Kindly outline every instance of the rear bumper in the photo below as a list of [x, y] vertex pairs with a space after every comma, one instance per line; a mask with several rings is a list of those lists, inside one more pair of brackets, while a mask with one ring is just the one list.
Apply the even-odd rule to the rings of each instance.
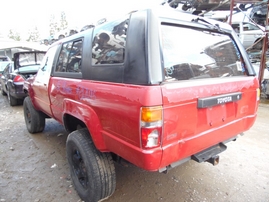
[[[158, 171], [162, 172], [169, 169], [177, 166], [191, 159], [192, 155], [196, 154], [209, 148], [220, 143], [224, 144], [230, 141], [237, 139], [238, 134], [242, 133], [247, 130], [253, 125], [257, 115], [253, 115], [244, 118], [227, 124], [213, 130], [207, 131], [201, 134], [198, 134], [188, 139], [182, 139], [173, 143], [173, 144], [166, 145], [162, 148], [157, 148], [150, 150], [143, 150], [128, 143], [109, 134], [103, 134], [104, 140], [109, 152], [113, 152], [117, 154], [128, 161], [141, 168], [150, 171]], [[212, 158], [213, 156], [216, 154], [212, 154]]]
[[9, 84], [9, 91], [11, 96], [17, 99], [24, 99], [27, 95], [27, 93], [26, 95], [23, 89], [23, 83], [16, 84], [12, 83], [14, 84]]
[[[243, 119], [236, 120], [232, 122], [222, 126], [218, 128], [215, 128], [209, 131], [205, 131], [204, 133], [194, 135], [190, 138], [186, 139], [182, 139], [169, 145], [163, 147], [163, 153], [162, 160], [160, 166], [160, 170], [164, 170], [176, 162], [180, 162], [183, 159], [191, 159], [191, 156], [207, 149], [211, 147], [220, 143], [226, 144], [226, 143], [237, 139], [238, 135], [243, 133], [243, 132], [248, 130], [254, 123], [257, 115], [255, 115], [242, 118]], [[212, 153], [212, 158], [214, 155]]]

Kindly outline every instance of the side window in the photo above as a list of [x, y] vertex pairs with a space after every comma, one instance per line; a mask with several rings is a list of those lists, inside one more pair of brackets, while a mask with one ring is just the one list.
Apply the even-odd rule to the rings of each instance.
[[13, 69], [10, 67], [13, 65], [9, 64], [8, 64], [4, 70], [3, 73], [3, 74], [7, 75], [6, 74], [12, 71], [9, 70]]
[[232, 24], [232, 27], [236, 33], [239, 33], [240, 32], [240, 28], [239, 24]]
[[68, 42], [63, 44], [62, 47], [57, 63], [55, 72], [81, 72], [81, 63], [82, 57], [81, 59], [82, 53], [82, 41], [81, 39], [79, 40]]
[[112, 64], [123, 63], [124, 61], [124, 55], [126, 43], [126, 36], [128, 25], [128, 19], [125, 18], [123, 19], [107, 23], [103, 25], [101, 25], [97, 28], [95, 28], [93, 37], [92, 48], [92, 64]]
[[249, 31], [254, 30], [258, 30], [260, 29], [256, 26], [252, 24], [245, 22], [243, 22], [243, 26], [244, 30], [251, 30]]

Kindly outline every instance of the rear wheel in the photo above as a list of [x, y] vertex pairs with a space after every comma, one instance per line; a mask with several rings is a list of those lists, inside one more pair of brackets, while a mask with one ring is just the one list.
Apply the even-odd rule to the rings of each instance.
[[12, 96], [10, 94], [9, 89], [7, 89], [7, 93], [8, 101], [11, 107], [12, 106], [16, 106], [18, 104], [18, 100]]
[[69, 165], [72, 179], [74, 186], [77, 191], [78, 195], [86, 202], [96, 202], [102, 199], [108, 198], [115, 191], [116, 183], [116, 177], [114, 164], [110, 153], [102, 153], [97, 150], [93, 142], [90, 137], [88, 130], [84, 128], [84, 129], [77, 130], [69, 134], [66, 145], [67, 155]]
[[30, 133], [36, 133], [41, 132], [44, 130], [45, 124], [45, 117], [42, 113], [38, 111], [34, 108], [32, 103], [29, 97], [26, 97], [23, 102], [24, 116], [25, 121], [27, 129]]

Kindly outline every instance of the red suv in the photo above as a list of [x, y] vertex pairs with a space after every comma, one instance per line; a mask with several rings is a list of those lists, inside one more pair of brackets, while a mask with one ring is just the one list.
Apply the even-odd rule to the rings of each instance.
[[48, 51], [37, 74], [27, 82], [28, 97], [24, 100], [24, 112], [27, 129], [31, 133], [41, 132], [45, 126], [45, 119], [51, 117], [63, 124], [69, 133], [66, 144], [67, 156], [74, 185], [80, 197], [85, 201], [98, 201], [111, 195], [115, 191], [116, 179], [114, 162], [123, 159], [145, 170], [164, 172], [191, 159], [200, 162], [208, 161], [215, 165], [219, 162], [218, 154], [226, 149], [225, 143], [235, 139], [254, 124], [256, 118], [259, 99], [259, 83], [246, 52], [232, 28], [226, 24], [179, 12], [173, 9], [159, 8], [138, 11], [63, 39], [53, 44]]

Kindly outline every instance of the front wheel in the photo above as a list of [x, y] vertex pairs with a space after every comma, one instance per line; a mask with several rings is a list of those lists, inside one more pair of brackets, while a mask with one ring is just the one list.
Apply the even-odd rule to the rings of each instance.
[[45, 116], [40, 112], [35, 109], [29, 97], [26, 97], [23, 102], [24, 116], [25, 121], [26, 125], [28, 131], [33, 134], [34, 133], [42, 132], [44, 130], [45, 124]]
[[97, 150], [93, 142], [90, 137], [88, 130], [84, 128], [84, 129], [77, 130], [69, 134], [66, 144], [67, 156], [71, 174], [71, 176], [74, 186], [77, 191], [78, 195], [86, 202], [96, 202], [102, 199], [107, 198], [112, 195], [115, 190], [116, 184], [116, 177], [114, 164], [110, 153], [102, 153]]

